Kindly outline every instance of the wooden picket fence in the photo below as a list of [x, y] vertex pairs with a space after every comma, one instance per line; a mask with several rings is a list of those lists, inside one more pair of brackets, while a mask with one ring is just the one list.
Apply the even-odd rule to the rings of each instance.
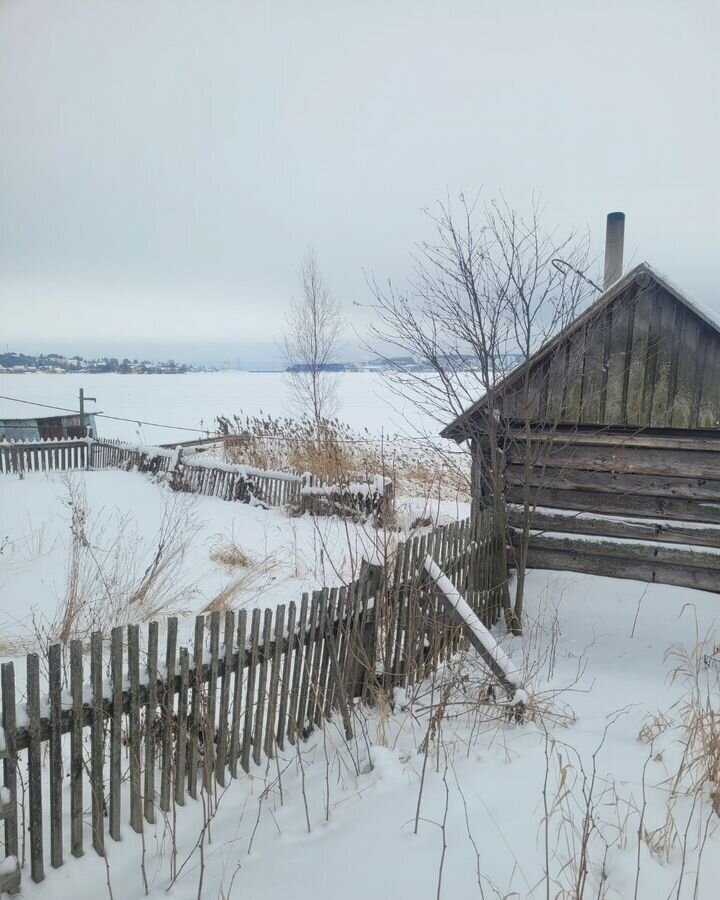
[[256, 501], [265, 505], [275, 507], [286, 506], [298, 496], [303, 484], [303, 478], [296, 474], [290, 473], [260, 470], [249, 466], [225, 464], [214, 460], [180, 456], [172, 473], [171, 482], [173, 489], [217, 497], [225, 500], [245, 502]]
[[[178, 620], [167, 620], [164, 657], [159, 659], [159, 623], [149, 623], [141, 646], [140, 625], [113, 628], [109, 641], [93, 633], [88, 650], [80, 641], [50, 647], [43, 665], [37, 653], [26, 655], [26, 702], [17, 706], [14, 662], [3, 663], [0, 681], [4, 738], [3, 777], [8, 801], [3, 807], [6, 856], [16, 856], [37, 883], [45, 878], [45, 866], [61, 867], [68, 850], [75, 858], [84, 854], [86, 806], [90, 808], [90, 841], [95, 852], [104, 855], [106, 840], [119, 841], [124, 820], [138, 833], [161, 812], [228, 781], [304, 739], [315, 728], [335, 718], [348, 740], [352, 737], [358, 699], [373, 702], [381, 691], [391, 698], [394, 687], [411, 685], [424, 677], [460, 645], [460, 635], [440, 607], [422, 572], [425, 556], [429, 553], [455, 582], [473, 608], [488, 623], [497, 618], [505, 579], [504, 543], [487, 514], [476, 521], [456, 523], [399, 545], [392, 564], [384, 568], [364, 564], [359, 578], [348, 585], [303, 595], [299, 606], [294, 602], [273, 609], [218, 613], [196, 617], [192, 646], [178, 646]], [[62, 803], [66, 770], [69, 774], [69, 809]], [[84, 693], [89, 658], [90, 700]]]
[[174, 466], [178, 455], [176, 451], [167, 448], [155, 447], [145, 447], [116, 441], [100, 440], [90, 440], [90, 468], [98, 469], [111, 468], [133, 469], [154, 474], [170, 472]]
[[[308, 512], [314, 515], [353, 515], [380, 518], [387, 505], [392, 503], [392, 486], [384, 479], [375, 478], [366, 484], [327, 484], [312, 476], [290, 472], [261, 470], [247, 465], [233, 465], [195, 455], [187, 455], [183, 448], [149, 447], [114, 441], [87, 438], [12, 442], [0, 442], [0, 474], [21, 474], [28, 472], [116, 468], [167, 476], [173, 490], [201, 494], [231, 501], [256, 502], [271, 507], [283, 507], [294, 504], [299, 512]], [[378, 483], [383, 483], [383, 490], [377, 490]]]
[[88, 453], [90, 442], [86, 439], [69, 438], [32, 441], [0, 441], [0, 474], [9, 474], [20, 475], [26, 472], [57, 471], [84, 469], [88, 467], [89, 458]]

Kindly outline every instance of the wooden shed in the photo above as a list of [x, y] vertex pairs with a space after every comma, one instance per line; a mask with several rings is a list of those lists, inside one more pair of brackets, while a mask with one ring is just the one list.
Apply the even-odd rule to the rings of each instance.
[[51, 417], [15, 418], [0, 418], [0, 440], [7, 441], [30, 441], [66, 438], [77, 438], [96, 435], [95, 415], [91, 413], [85, 413], [83, 426], [80, 414], [69, 414]]
[[[644, 262], [615, 282], [580, 316], [496, 387], [496, 413], [502, 421], [502, 476], [510, 526], [524, 523], [528, 496], [533, 509], [528, 567], [567, 569], [720, 591], [720, 321]], [[483, 397], [443, 430], [442, 435], [460, 442], [473, 438], [474, 485], [481, 485], [480, 468], [489, 464], [482, 437], [487, 400]], [[536, 452], [531, 466], [527, 463], [528, 434]], [[475, 502], [484, 502], [478, 486]]]

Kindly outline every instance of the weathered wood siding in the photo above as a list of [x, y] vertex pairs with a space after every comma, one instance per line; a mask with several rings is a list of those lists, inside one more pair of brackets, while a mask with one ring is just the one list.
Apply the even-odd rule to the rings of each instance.
[[529, 568], [560, 569], [642, 580], [720, 592], [720, 432], [672, 429], [635, 431], [618, 428], [560, 428], [535, 435], [528, 452], [522, 434], [512, 435], [505, 448], [504, 484], [511, 532], [523, 529], [523, 486], [529, 487], [531, 537], [526, 561]]
[[503, 401], [503, 411], [508, 417], [524, 419], [526, 410], [531, 419], [539, 421], [603, 425], [673, 428], [717, 428], [720, 421], [720, 334], [694, 312], [648, 277], [643, 286], [636, 281], [588, 320], [530, 368], [527, 393], [522, 388], [522, 377], [509, 388]]
[[[646, 430], [640, 433], [615, 429], [558, 429], [534, 437], [528, 452], [522, 434], [518, 432], [506, 445], [504, 477], [508, 502], [519, 502], [521, 488], [527, 476], [533, 505], [609, 514], [682, 519], [703, 522], [720, 522], [720, 430], [709, 432], [670, 430]], [[531, 472], [525, 472], [528, 457], [532, 462]]]

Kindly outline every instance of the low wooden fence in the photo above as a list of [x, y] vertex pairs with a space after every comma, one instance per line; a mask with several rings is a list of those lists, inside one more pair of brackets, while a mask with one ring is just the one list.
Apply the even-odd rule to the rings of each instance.
[[[401, 544], [386, 569], [364, 564], [360, 577], [345, 587], [320, 590], [274, 610], [231, 611], [196, 617], [192, 645], [178, 646], [178, 619], [168, 619], [164, 654], [159, 660], [159, 626], [150, 622], [142, 640], [139, 625], [114, 628], [107, 642], [99, 632], [92, 636], [88, 654], [80, 641], [51, 646], [45, 660], [32, 652], [26, 659], [27, 682], [26, 703], [17, 706], [14, 662], [1, 666], [2, 720], [5, 741], [3, 771], [7, 803], [3, 806], [6, 856], [17, 856], [36, 883], [44, 880], [46, 864], [61, 867], [68, 851], [75, 857], [83, 856], [87, 836], [95, 852], [104, 855], [106, 840], [119, 841], [124, 820], [138, 833], [161, 813], [250, 770], [252, 766], [281, 753], [330, 719], [351, 739], [357, 698], [372, 702], [382, 690], [390, 699], [394, 687], [411, 685], [421, 679], [458, 647], [461, 637], [422, 572], [427, 553], [437, 561], [486, 623], [496, 619], [506, 575], [499, 550], [503, 541], [487, 516], [476, 521], [457, 523]], [[69, 778], [69, 808], [64, 808], [64, 779]], [[90, 835], [83, 824], [87, 804], [90, 808]], [[84, 683], [89, 673], [90, 699]], [[27, 763], [27, 778], [18, 783]]]
[[250, 503], [257, 502], [273, 507], [286, 506], [298, 496], [303, 484], [303, 478], [297, 474], [262, 470], [248, 466], [225, 464], [216, 460], [200, 458], [187, 458], [180, 456], [172, 473], [171, 482], [173, 489], [217, 497], [226, 500]]
[[327, 484], [312, 476], [290, 472], [262, 470], [250, 466], [226, 464], [218, 460], [190, 455], [182, 448], [153, 447], [106, 440], [84, 439], [79, 440], [52, 440], [32, 442], [0, 442], [0, 474], [21, 474], [25, 472], [83, 469], [117, 468], [167, 476], [173, 490], [202, 494], [226, 500], [260, 504], [271, 507], [295, 505], [298, 511], [318, 515], [352, 515], [379, 518], [392, 498], [392, 484], [378, 475], [367, 483]]
[[59, 471], [82, 469], [88, 468], [88, 450], [91, 443], [86, 439], [67, 439], [28, 441], [0, 441], [0, 474], [10, 474], [21, 475], [26, 472]]
[[178, 452], [167, 448], [155, 447], [148, 447], [115, 441], [94, 440], [90, 442], [90, 467], [98, 469], [114, 467], [129, 470], [133, 469], [154, 474], [167, 473], [171, 471], [175, 465], [178, 457]]

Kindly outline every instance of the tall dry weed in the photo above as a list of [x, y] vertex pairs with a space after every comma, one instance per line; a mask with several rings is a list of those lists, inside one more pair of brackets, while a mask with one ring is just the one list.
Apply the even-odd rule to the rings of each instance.
[[146, 621], [156, 617], [184, 611], [184, 602], [196, 587], [184, 573], [184, 561], [199, 531], [191, 499], [172, 494], [164, 495], [160, 524], [149, 546], [131, 515], [104, 510], [94, 513], [89, 509], [81, 480], [68, 475], [64, 479], [67, 506], [70, 512], [68, 563], [65, 590], [53, 620], [44, 627], [48, 639], [65, 643], [72, 639], [87, 639], [94, 630], [108, 633], [113, 626]]
[[287, 470], [310, 473], [328, 483], [346, 483], [366, 480], [380, 474], [394, 481], [396, 495], [402, 493], [431, 502], [438, 499], [467, 501], [470, 496], [470, 475], [469, 456], [460, 448], [449, 448], [443, 443], [392, 435], [376, 436], [366, 429], [359, 433], [338, 419], [323, 420], [319, 429], [314, 421], [306, 417], [296, 419], [285, 417], [235, 415], [218, 417], [218, 434], [224, 438], [224, 450], [227, 461], [272, 470]]

